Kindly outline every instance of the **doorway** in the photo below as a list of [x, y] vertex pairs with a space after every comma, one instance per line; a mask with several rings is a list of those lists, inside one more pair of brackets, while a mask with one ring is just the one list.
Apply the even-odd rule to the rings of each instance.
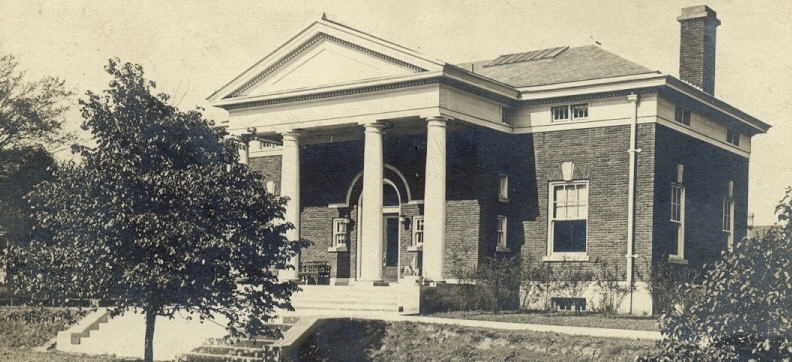
[[399, 273], [399, 219], [398, 214], [385, 214], [383, 217], [383, 278], [384, 282], [397, 282]]

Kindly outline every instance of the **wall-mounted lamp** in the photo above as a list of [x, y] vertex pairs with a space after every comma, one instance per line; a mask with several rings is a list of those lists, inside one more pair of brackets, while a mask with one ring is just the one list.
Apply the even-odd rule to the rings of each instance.
[[400, 223], [403, 225], [405, 231], [406, 230], [410, 230], [411, 219], [409, 217], [402, 215], [400, 215], [399, 218]]

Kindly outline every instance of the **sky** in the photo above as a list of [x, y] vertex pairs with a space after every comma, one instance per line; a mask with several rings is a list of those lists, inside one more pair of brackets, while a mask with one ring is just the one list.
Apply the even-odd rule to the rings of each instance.
[[[494, 58], [500, 55], [566, 45], [577, 46], [600, 42], [605, 49], [654, 70], [678, 77], [679, 24], [676, 20], [683, 7], [705, 4], [715, 10], [722, 24], [718, 27], [715, 96], [773, 126], [767, 134], [754, 137], [750, 164], [749, 211], [754, 213], [756, 226], [775, 223], [774, 208], [792, 182], [792, 163], [785, 161], [792, 153], [792, 20], [792, 2], [763, 0], [755, 1], [666, 0], [662, 1], [586, 0], [551, 1], [413, 0], [382, 1], [336, 0], [331, 2], [290, 0], [252, 1], [32, 1], [0, 0], [0, 52], [15, 55], [31, 81], [47, 75], [60, 77], [80, 97], [88, 90], [98, 92], [106, 88], [109, 78], [102, 68], [111, 57], [142, 65], [148, 78], [157, 82], [159, 90], [171, 95], [174, 103], [184, 110], [205, 106], [207, 117], [219, 122], [228, 119], [224, 111], [212, 108], [205, 99], [213, 92], [325, 14], [330, 19], [452, 64]], [[67, 118], [68, 128], [76, 130], [81, 122], [74, 98], [74, 110]]]

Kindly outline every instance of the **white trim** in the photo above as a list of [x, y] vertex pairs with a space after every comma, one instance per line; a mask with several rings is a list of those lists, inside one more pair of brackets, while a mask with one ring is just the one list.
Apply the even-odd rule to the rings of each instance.
[[[547, 237], [547, 255], [542, 259], [549, 261], [588, 261], [588, 255], [589, 226], [590, 190], [590, 184], [589, 180], [575, 180], [571, 181], [553, 181], [548, 183], [548, 190]], [[554, 241], [553, 222], [555, 219], [553, 216], [555, 203], [554, 192], [555, 187], [566, 185], [585, 185], [586, 193], [586, 242], [585, 251], [581, 252], [554, 252]]]
[[[603, 120], [561, 121], [552, 124], [542, 125], [514, 127], [513, 134], [519, 134], [538, 133], [547, 132], [573, 130], [618, 126], [625, 126], [630, 125], [631, 121], [629, 117], [615, 119]], [[644, 116], [638, 118], [638, 124], [651, 124], [653, 123], [662, 125], [704, 142], [735, 154], [745, 158], [749, 158], [750, 152], [728, 143], [701, 133], [690, 127], [675, 121], [668, 120], [658, 115]]]
[[725, 140], [719, 140], [706, 135], [690, 127], [678, 122], [666, 119], [658, 115], [656, 123], [660, 124], [679, 132], [718, 147], [724, 150], [728, 151], [748, 159], [751, 153], [731, 144], [725, 142]]
[[686, 188], [684, 184], [675, 182], [670, 184], [672, 193], [670, 201], [673, 202], [673, 193], [674, 188], [679, 187], [681, 192], [679, 203], [679, 221], [672, 219], [669, 214], [670, 222], [677, 225], [676, 239], [677, 253], [669, 255], [669, 262], [673, 259], [685, 261], [685, 227], [686, 221], [685, 216], [686, 210]]

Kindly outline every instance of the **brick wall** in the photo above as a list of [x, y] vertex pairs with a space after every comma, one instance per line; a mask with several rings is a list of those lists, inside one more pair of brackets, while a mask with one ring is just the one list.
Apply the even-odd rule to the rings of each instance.
[[727, 185], [729, 180], [733, 180], [734, 213], [735, 231], [734, 240], [737, 241], [746, 235], [748, 186], [748, 159], [678, 132], [661, 125], [656, 125], [656, 160], [654, 233], [655, 237], [655, 261], [661, 261], [666, 258], [676, 238], [676, 225], [670, 222], [670, 184], [676, 180], [676, 164], [684, 164], [685, 208], [685, 255], [690, 267], [698, 267], [714, 261], [726, 247], [726, 233], [722, 231], [723, 199], [727, 194]]
[[522, 223], [525, 241], [525, 246], [521, 252], [523, 256], [536, 260], [548, 254], [548, 222], [549, 182], [562, 180], [561, 167], [562, 162], [573, 162], [575, 166], [574, 180], [589, 180], [589, 196], [587, 253], [591, 261], [582, 263], [590, 270], [597, 271], [595, 263], [606, 261], [611, 265], [617, 265], [621, 271], [626, 270], [627, 219], [629, 143], [629, 125], [586, 129], [534, 133], [538, 216], [532, 220], [526, 220]]

